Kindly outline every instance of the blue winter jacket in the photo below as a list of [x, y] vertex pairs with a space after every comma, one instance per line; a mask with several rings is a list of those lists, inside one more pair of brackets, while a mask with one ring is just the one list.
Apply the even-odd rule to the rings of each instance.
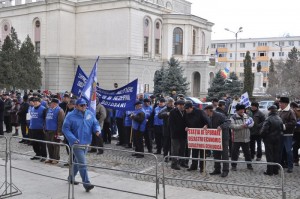
[[78, 144], [83, 145], [87, 145], [91, 143], [92, 139], [92, 133], [101, 132], [99, 123], [98, 122], [95, 116], [91, 111], [87, 110], [83, 113], [76, 109], [75, 110], [67, 114], [67, 115], [64, 121], [62, 129], [63, 134], [65, 135], [70, 145], [72, 145], [77, 142]]

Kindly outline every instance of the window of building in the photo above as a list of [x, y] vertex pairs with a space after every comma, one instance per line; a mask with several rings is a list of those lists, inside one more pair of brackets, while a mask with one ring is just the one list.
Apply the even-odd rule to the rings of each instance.
[[240, 67], [244, 67], [244, 63], [240, 63]]
[[240, 53], [240, 57], [245, 57], [245, 53]]
[[279, 44], [279, 46], [284, 46], [285, 44], [285, 42], [284, 41], [280, 41]]
[[151, 22], [149, 18], [147, 17], [145, 18], [144, 19], [144, 42], [143, 46], [144, 50], [144, 53], [149, 53], [150, 49], [149, 50], [150, 46], [150, 41], [151, 26], [150, 22]]
[[41, 42], [41, 38], [40, 40], [41, 36], [40, 37], [41, 33], [41, 25], [40, 20], [37, 19], [34, 24], [34, 37], [35, 51], [38, 56], [40, 56]]
[[258, 46], [267, 46], [268, 44], [268, 42], [258, 42]]
[[252, 59], [255, 59], [255, 53], [252, 54]]
[[284, 56], [284, 52], [279, 52], [279, 56]]
[[255, 41], [254, 43], [253, 41], [253, 47], [257, 46], [256, 45]]
[[226, 48], [226, 44], [224, 43], [218, 43], [217, 46], [219, 48]]
[[38, 56], [40, 55], [40, 42], [35, 42], [35, 51]]
[[216, 45], [215, 44], [211, 44], [211, 48], [216, 48]]
[[229, 57], [232, 58], [233, 55], [232, 54], [231, 52]]
[[226, 57], [228, 55], [225, 53], [218, 53], [218, 57]]
[[289, 41], [289, 46], [294, 46], [294, 41]]
[[244, 77], [244, 73], [240, 73], [240, 77]]
[[155, 53], [156, 55], [161, 54], [161, 21], [156, 21], [155, 26], [155, 32], [154, 30], [155, 38]]
[[298, 41], [298, 46], [300, 46], [300, 41]]
[[144, 53], [148, 53], [148, 52], [149, 48], [148, 50], [149, 42], [149, 37], [145, 36], [144, 37]]
[[274, 51], [273, 53], [272, 51], [272, 57], [276, 56], [275, 55]]
[[183, 30], [180, 28], [178, 27], [174, 29], [173, 34], [173, 54], [178, 55], [182, 55], [183, 53]]
[[155, 54], [160, 54], [160, 49], [159, 51], [160, 47], [160, 39], [155, 39]]
[[263, 61], [265, 62], [260, 62], [261, 66], [263, 67], [267, 67], [268, 66], [268, 62], [267, 62]]
[[234, 66], [233, 65], [233, 63], [230, 63], [230, 67]]
[[232, 42], [231, 44], [230, 42], [230, 48], [234, 47], [233, 46]]
[[266, 52], [264, 51], [259, 51], [258, 54], [259, 57], [266, 56]]
[[240, 43], [240, 48], [245, 48], [245, 43]]
[[255, 63], [252, 63], [252, 66], [255, 67]]

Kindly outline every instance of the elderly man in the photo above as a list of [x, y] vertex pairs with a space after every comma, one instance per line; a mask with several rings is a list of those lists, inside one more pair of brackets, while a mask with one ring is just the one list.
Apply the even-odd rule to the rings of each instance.
[[[209, 121], [204, 111], [197, 108], [194, 108], [192, 103], [191, 101], [187, 101], [184, 106], [186, 114], [186, 118], [185, 116], [186, 122], [186, 130], [188, 130], [188, 128], [205, 128], [209, 127]], [[204, 150], [202, 149], [193, 149], [191, 151], [192, 153], [192, 157], [195, 158], [199, 158], [199, 151], [200, 153], [200, 158], [204, 158]], [[198, 166], [198, 161], [196, 160], [192, 160], [192, 163], [188, 171], [197, 170]], [[203, 172], [204, 168], [203, 165], [203, 161], [200, 161], [200, 172]]]
[[[287, 172], [292, 174], [293, 170], [293, 154], [292, 149], [293, 139], [293, 135], [296, 124], [296, 117], [294, 112], [290, 107], [289, 102], [289, 98], [287, 97], [281, 97], [279, 101], [279, 116], [282, 120], [284, 125], [283, 126], [282, 145], [281, 155], [282, 153], [281, 159], [281, 163], [285, 168], [287, 165], [288, 169]], [[284, 155], [284, 151], [287, 156], [286, 158]]]
[[[221, 129], [222, 131], [222, 146], [223, 150], [221, 151], [214, 151], [213, 154], [215, 160], [229, 160], [228, 154], [229, 134], [228, 130], [230, 122], [226, 120], [226, 116], [223, 114], [213, 110], [214, 107], [211, 105], [205, 107], [205, 112], [208, 117], [209, 117], [210, 121], [210, 128], [217, 129]], [[228, 176], [229, 170], [229, 163], [223, 163], [223, 168], [221, 173], [221, 163], [219, 162], [215, 162], [214, 165], [214, 171], [209, 175], [217, 175], [221, 174], [221, 178], [222, 177], [224, 177]]]
[[[279, 163], [280, 161], [279, 155], [280, 153], [280, 147], [278, 147], [281, 143], [281, 134], [283, 130], [283, 124], [282, 120], [278, 115], [277, 110], [277, 106], [273, 105], [268, 108], [269, 112], [267, 119], [264, 122], [261, 130], [260, 133], [265, 145], [265, 150], [266, 158], [267, 162]], [[270, 176], [279, 174], [278, 173], [278, 167], [273, 165], [267, 165], [267, 170], [263, 173], [266, 175], [270, 175]]]
[[[45, 140], [48, 141], [53, 142], [57, 142], [58, 140], [58, 136], [62, 135], [62, 126], [64, 119], [65, 115], [63, 110], [58, 106], [59, 102], [58, 98], [53, 98], [51, 101], [50, 106], [47, 110], [46, 114], [45, 125]], [[48, 163], [57, 164], [60, 159], [60, 146], [58, 145], [51, 144], [47, 144], [48, 151], [50, 160], [45, 161], [45, 163]]]
[[[235, 114], [230, 118], [231, 122], [230, 127], [233, 130], [232, 135], [233, 133], [233, 138], [232, 143], [233, 141], [232, 150], [232, 155], [231, 159], [232, 161], [236, 161], [238, 160], [239, 152], [240, 147], [241, 147], [245, 157], [245, 160], [251, 162], [250, 145], [250, 130], [249, 130], [254, 124], [253, 119], [246, 114], [245, 113], [245, 105], [237, 104], [236, 107], [236, 114]], [[232, 170], [234, 171], [238, 170], [236, 168], [237, 163], [232, 163]], [[251, 164], [247, 164], [247, 168], [250, 170], [254, 170]]]
[[91, 144], [92, 138], [92, 134], [97, 134], [95, 135], [100, 136], [100, 131], [101, 131], [99, 123], [96, 118], [94, 114], [90, 111], [86, 109], [87, 107], [87, 102], [81, 98], [76, 101], [76, 109], [68, 114], [63, 124], [62, 130], [69, 143], [70, 147], [75, 144], [83, 145], [79, 147], [75, 147], [73, 151], [74, 153], [74, 162], [79, 164], [75, 164], [74, 167], [73, 173], [69, 176], [68, 180], [72, 183], [79, 184], [75, 182], [75, 177], [79, 171], [81, 178], [82, 178], [83, 186], [88, 193], [95, 186], [91, 184], [88, 175], [85, 156], [87, 152], [88, 147], [87, 146]]

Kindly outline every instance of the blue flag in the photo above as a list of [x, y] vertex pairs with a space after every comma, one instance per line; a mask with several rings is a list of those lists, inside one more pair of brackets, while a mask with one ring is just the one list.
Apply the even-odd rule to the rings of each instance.
[[89, 77], [87, 80], [85, 85], [81, 93], [81, 97], [83, 97], [88, 100], [89, 110], [95, 114], [96, 112], [96, 96], [97, 78], [97, 71], [99, 56], [96, 61]]

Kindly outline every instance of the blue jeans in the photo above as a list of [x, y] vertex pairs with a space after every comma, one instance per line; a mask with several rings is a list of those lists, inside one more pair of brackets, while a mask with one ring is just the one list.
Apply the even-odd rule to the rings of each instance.
[[[75, 181], [75, 177], [79, 170], [80, 175], [82, 179], [83, 185], [85, 187], [90, 184], [89, 178], [88, 176], [87, 167], [86, 165], [82, 165], [74, 164], [73, 168], [74, 168], [72, 177], [72, 181]], [[84, 148], [74, 148], [73, 153], [74, 151], [74, 163], [85, 164], [86, 164], [86, 158], [85, 158], [87, 151], [88, 148], [86, 147]], [[69, 180], [71, 180], [71, 176], [69, 176]]]
[[293, 169], [293, 154], [292, 149], [293, 137], [291, 136], [282, 136], [282, 148], [281, 152], [282, 156], [282, 160], [281, 162], [283, 162], [286, 160], [284, 159], [283, 158], [285, 158], [283, 154], [284, 154], [284, 150], [286, 152], [287, 162], [288, 167], [289, 169]]

